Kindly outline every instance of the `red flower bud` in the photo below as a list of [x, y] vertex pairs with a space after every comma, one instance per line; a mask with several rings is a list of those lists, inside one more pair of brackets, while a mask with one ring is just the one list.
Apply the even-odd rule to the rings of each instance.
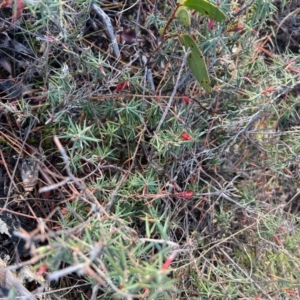
[[48, 268], [48, 264], [45, 264], [43, 265], [38, 269], [37, 274], [38, 276], [42, 276], [47, 270]]
[[188, 140], [192, 140], [192, 137], [188, 134], [186, 133], [182, 133], [181, 136], [182, 139], [188, 141]]
[[119, 92], [125, 89], [128, 89], [130, 87], [130, 83], [129, 81], [125, 81], [120, 83], [116, 86], [116, 91]]
[[209, 21], [208, 30], [211, 30], [213, 27], [215, 23], [215, 20], [212, 19]]
[[182, 100], [186, 103], [184, 104], [189, 104], [190, 100], [190, 98], [186, 96], [182, 96]]

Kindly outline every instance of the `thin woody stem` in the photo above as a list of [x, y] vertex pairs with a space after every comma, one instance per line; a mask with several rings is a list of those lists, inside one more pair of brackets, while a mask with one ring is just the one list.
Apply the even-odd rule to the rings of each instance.
[[179, 7], [183, 5], [179, 3], [178, 5], [177, 3], [177, 5], [169, 19], [164, 29], [162, 36], [162, 37], [164, 41], [164, 37], [167, 30], [170, 25], [170, 24], [176, 16], [176, 13]]
[[164, 28], [162, 36], [162, 40], [160, 44], [153, 50], [148, 59], [146, 65], [148, 64], [150, 60], [153, 56], [153, 55], [157, 53], [164, 44], [166, 40], [175, 36], [178, 36], [176, 35], [167, 36], [166, 38], [165, 34], [172, 21], [174, 20], [176, 16], [175, 16], [178, 9], [178, 8], [183, 5], [179, 3], [176, 7], [172, 13], [172, 14], [167, 22], [166, 26]]

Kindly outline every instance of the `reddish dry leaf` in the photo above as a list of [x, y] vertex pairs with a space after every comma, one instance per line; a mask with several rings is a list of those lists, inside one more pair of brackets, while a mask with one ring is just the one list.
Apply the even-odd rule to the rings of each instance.
[[241, 31], [245, 29], [242, 25], [237, 25], [237, 26], [226, 31], [229, 32], [236, 32]]
[[184, 191], [182, 192], [174, 193], [174, 196], [180, 198], [187, 200], [193, 199], [194, 195], [195, 195], [193, 191]]
[[53, 230], [60, 230], [63, 228], [59, 225], [55, 226], [54, 226], [50, 229]]
[[161, 91], [159, 91], [159, 95], [155, 97], [157, 98], [157, 101], [159, 104], [161, 101]]
[[282, 245], [282, 242], [281, 241], [277, 235], [273, 235], [273, 237], [277, 245]]
[[298, 295], [298, 293], [297, 289], [287, 289], [284, 291], [288, 294], [294, 295]]
[[270, 87], [261, 92], [262, 95], [274, 92], [276, 89], [275, 87]]
[[280, 226], [279, 229], [282, 233], [286, 233], [286, 231], [284, 227]]
[[292, 58], [294, 59], [291, 59], [287, 62], [285, 66], [291, 65], [291, 64], [295, 62], [296, 58]]
[[150, 291], [149, 292], [149, 288], [145, 287], [144, 290], [144, 296], [147, 296], [148, 295]]
[[8, 7], [12, 7], [14, 3], [14, 0], [3, 0], [2, 4], [1, 4], [0, 8]]
[[0, 66], [2, 66], [10, 75], [12, 74], [12, 70], [11, 65], [6, 58], [1, 57], [0, 60]]
[[24, 0], [4, 0], [1, 5], [0, 8], [9, 7], [13, 8], [12, 19], [12, 23], [14, 23], [21, 15], [24, 9]]
[[66, 217], [68, 212], [69, 211], [65, 208], [62, 208], [61, 211], [63, 217]]
[[21, 15], [24, 9], [24, 1], [22, 0], [18, 0], [16, 4], [13, 8], [12, 22], [14, 23]]

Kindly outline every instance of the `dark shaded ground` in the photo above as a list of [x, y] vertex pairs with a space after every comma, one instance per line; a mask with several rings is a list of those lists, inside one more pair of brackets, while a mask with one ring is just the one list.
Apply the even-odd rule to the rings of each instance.
[[282, 8], [282, 0], [275, 0], [274, 3], [278, 9], [278, 13], [274, 17], [272, 24], [275, 31], [276, 35], [274, 39], [276, 52], [283, 53], [290, 51], [294, 53], [299, 53], [300, 48], [300, 2], [297, 0], [287, 1], [287, 4]]

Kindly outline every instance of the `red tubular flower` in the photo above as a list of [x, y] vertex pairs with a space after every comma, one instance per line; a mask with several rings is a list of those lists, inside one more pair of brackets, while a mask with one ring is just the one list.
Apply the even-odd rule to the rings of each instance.
[[188, 140], [192, 140], [192, 137], [188, 134], [186, 133], [182, 133], [181, 136], [182, 139], [188, 141]]

